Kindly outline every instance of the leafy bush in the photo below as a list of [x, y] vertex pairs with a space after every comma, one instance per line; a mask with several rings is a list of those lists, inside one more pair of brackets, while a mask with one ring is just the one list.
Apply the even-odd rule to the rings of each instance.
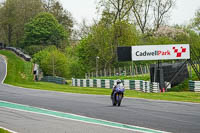
[[76, 57], [77, 52], [75, 48], [73, 46], [69, 46], [65, 49], [65, 53], [68, 61], [68, 78], [73, 78], [71, 77], [76, 78], [83, 78], [85, 74], [85, 71], [83, 67], [84, 67], [80, 62], [78, 58], [79, 57]]
[[185, 91], [189, 91], [189, 87], [188, 82], [190, 81], [186, 80], [185, 81], [178, 85], [170, 89], [169, 90], [169, 91], [178, 92]]
[[28, 46], [23, 49], [26, 51], [27, 55], [28, 53], [31, 57], [32, 56], [42, 50], [45, 49], [45, 46], [41, 45], [30, 45], [32, 46]]
[[60, 52], [56, 47], [52, 46], [51, 47], [47, 47], [47, 48], [39, 52], [34, 55], [33, 62], [39, 64], [40, 66], [40, 67], [46, 76], [47, 75], [54, 76], [67, 77], [68, 73], [67, 72], [68, 68], [68, 64], [67, 59], [64, 53]]

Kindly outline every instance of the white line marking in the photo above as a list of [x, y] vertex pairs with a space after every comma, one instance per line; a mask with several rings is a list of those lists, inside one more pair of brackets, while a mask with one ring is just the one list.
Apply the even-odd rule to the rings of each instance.
[[[16, 109], [7, 107], [2, 107], [5, 108], [6, 108], [19, 111], [31, 113], [36, 114], [49, 116], [57, 118], [70, 120], [75, 121], [86, 123], [98, 125], [109, 127], [117, 128], [125, 130], [135, 131], [139, 132], [137, 131], [144, 133], [151, 133], [148, 131], [143, 131], [139, 129], [138, 130], [136, 129], [132, 129], [120, 127], [114, 126], [103, 124], [97, 123], [86, 121], [85, 121], [74, 119], [63, 117], [58, 116], [49, 114], [41, 113], [32, 111], [28, 111], [20, 109]], [[13, 104], [15, 104], [23, 106], [27, 106], [40, 109], [43, 110], [56, 112], [61, 113], [72, 115], [85, 118], [91, 118], [91, 119], [103, 121], [108, 122], [119, 124], [127, 126], [133, 126], [131, 127], [141, 128], [154, 131], [156, 132], [169, 133], [171, 132], [168, 132], [164, 131], [148, 128], [137, 126], [125, 124], [111, 121], [104, 120], [102, 119], [98, 119], [90, 117], [78, 115], [77, 114], [67, 113], [59, 111], [50, 110], [42, 108], [26, 105], [10, 102], [0, 100], [0, 102], [5, 102]]]
[[12, 133], [18, 133], [18, 132], [5, 128], [0, 126], [1, 129], [8, 131]]
[[7, 76], [7, 63], [6, 58], [5, 60], [3, 56], [0, 57], [3, 59], [3, 60], [6, 66], [6, 68], [5, 72], [6, 70], [5, 75], [2, 81], [1, 80], [1, 84], [3, 84]]

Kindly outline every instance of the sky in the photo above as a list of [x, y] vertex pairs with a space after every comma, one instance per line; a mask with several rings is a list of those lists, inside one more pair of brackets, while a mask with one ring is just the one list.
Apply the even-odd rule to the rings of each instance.
[[[64, 9], [65, 9], [72, 13], [73, 18], [79, 23], [81, 23], [84, 18], [89, 24], [92, 23], [93, 19], [97, 19], [99, 17], [97, 14], [96, 6], [97, 4], [97, 0], [60, 0], [60, 1], [63, 5]], [[169, 22], [170, 25], [178, 24], [180, 25], [185, 24], [189, 24], [190, 20], [194, 17], [195, 11], [200, 8], [200, 0], [176, 0], [176, 5], [172, 11], [171, 12], [171, 16]]]
[[193, 17], [194, 19], [195, 13], [198, 10], [196, 9], [200, 9], [200, 0], [176, 0], [176, 5], [174, 9], [173, 9], [171, 14], [171, 18], [169, 22], [171, 24], [188, 24]]
[[64, 9], [69, 10], [67, 11], [71, 12], [73, 18], [75, 18], [75, 20], [79, 23], [81, 23], [83, 19], [87, 20], [90, 23], [92, 23], [93, 19], [97, 19], [98, 17], [96, 7], [97, 0], [60, 0], [60, 1], [63, 5]]

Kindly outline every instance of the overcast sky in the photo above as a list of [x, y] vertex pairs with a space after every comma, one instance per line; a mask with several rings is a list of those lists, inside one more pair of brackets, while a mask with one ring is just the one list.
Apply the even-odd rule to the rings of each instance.
[[[86, 19], [87, 21], [91, 23], [93, 19], [97, 19], [98, 17], [96, 10], [96, 6], [97, 2], [96, 0], [60, 0], [60, 1], [63, 5], [64, 8], [72, 13], [72, 15], [79, 24], [82, 20], [82, 19]], [[171, 15], [169, 22], [171, 25], [174, 24], [188, 24], [191, 18], [193, 18], [196, 10], [199, 8], [200, 8], [200, 0], [176, 0], [176, 7], [172, 10]]]

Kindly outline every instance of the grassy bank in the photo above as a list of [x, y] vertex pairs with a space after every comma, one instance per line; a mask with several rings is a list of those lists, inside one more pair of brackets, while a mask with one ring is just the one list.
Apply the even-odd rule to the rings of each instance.
[[[32, 65], [30, 62], [26, 62], [24, 61], [13, 53], [8, 51], [0, 50], [0, 54], [4, 55], [7, 57], [8, 65], [8, 73], [7, 77], [5, 81], [6, 84], [10, 84], [12, 85], [19, 86], [27, 88], [32, 88], [36, 89], [47, 90], [63, 92], [79, 93], [84, 94], [105, 95], [110, 95], [111, 91], [111, 89], [97, 88], [91, 88], [85, 87], [87, 88], [77, 87], [72, 87], [70, 84], [66, 85], [62, 85], [50, 83], [42, 82], [37, 82], [33, 81], [32, 69]], [[195, 102], [200, 103], [200, 93], [188, 92], [177, 92], [157, 93], [159, 94], [153, 93], [145, 93], [139, 92], [132, 90], [126, 90], [125, 95], [127, 97], [133, 97], [150, 99], [163, 100], [176, 101]], [[189, 86], [182, 86], [186, 88]]]
[[2, 50], [0, 50], [0, 54], [4, 55], [5, 56], [6, 56], [8, 64], [7, 67], [8, 67], [7, 70], [7, 76], [5, 82], [5, 83], [14, 85], [18, 83], [22, 84], [26, 84], [32, 81], [33, 79], [32, 68], [33, 66], [31, 62], [26, 62], [20, 58], [16, 56], [13, 52]]
[[11, 133], [1, 128], [0, 129], [0, 133]]

